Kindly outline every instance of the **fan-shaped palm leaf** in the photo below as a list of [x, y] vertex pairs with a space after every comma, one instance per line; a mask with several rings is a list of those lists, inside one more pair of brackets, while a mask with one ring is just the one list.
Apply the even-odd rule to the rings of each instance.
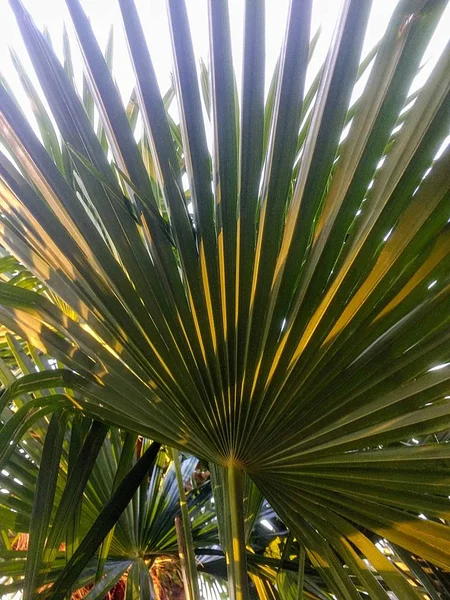
[[[18, 168], [3, 154], [0, 159], [1, 240], [4, 245], [78, 315], [73, 318], [41, 294], [0, 283], [0, 319], [8, 327], [76, 372], [89, 403], [79, 404], [93, 415], [213, 462], [222, 468], [228, 537], [227, 551], [234, 597], [247, 597], [242, 500], [245, 476], [249, 475], [292, 531], [331, 590], [341, 598], [360, 598], [356, 585], [364, 585], [373, 598], [387, 598], [386, 591], [361, 557], [366, 558], [391, 590], [404, 599], [418, 596], [374, 543], [374, 534], [447, 570], [450, 566], [447, 483], [448, 444], [420, 443], [424, 437], [450, 428], [448, 345], [449, 260], [448, 201], [450, 184], [449, 149], [436, 157], [449, 128], [450, 50], [447, 46], [427, 82], [413, 99], [407, 96], [427, 44], [447, 2], [440, 0], [400, 0], [378, 49], [363, 94], [349, 109], [371, 2], [344, 0], [338, 25], [314, 95], [304, 90], [309, 51], [311, 2], [292, 0], [272, 94], [264, 104], [264, 2], [247, 0], [244, 28], [244, 66], [240, 97], [235, 90], [227, 2], [209, 1], [211, 154], [208, 147], [196, 68], [184, 2], [169, 0], [168, 7], [173, 44], [175, 94], [179, 107], [181, 140], [165, 109], [134, 3], [119, 0], [136, 79], [136, 100], [146, 133], [138, 145], [109, 70], [78, 0], [67, 0], [86, 64], [86, 79], [104, 128], [112, 164], [67, 73], [18, 0], [10, 1], [59, 132], [55, 133], [64, 161], [48, 147], [56, 144], [53, 134], [47, 137], [45, 150], [6, 89], [0, 86], [0, 124], [5, 146]], [[351, 128], [342, 142], [342, 133], [348, 121]]]

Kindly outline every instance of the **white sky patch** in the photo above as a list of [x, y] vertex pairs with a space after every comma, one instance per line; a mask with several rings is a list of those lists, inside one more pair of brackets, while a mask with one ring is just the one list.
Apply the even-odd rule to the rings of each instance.
[[395, 127], [392, 132], [392, 136], [393, 135], [401, 130], [403, 126], [403, 123], [401, 123]]
[[260, 522], [261, 526], [262, 525], [267, 529], [271, 531], [273, 531], [275, 530], [272, 524], [266, 519], [262, 519]]
[[[352, 122], [351, 120], [344, 128], [342, 131], [341, 136], [339, 140], [339, 143], [341, 143], [346, 139], [351, 128]], [[335, 162], [339, 159], [335, 159], [335, 161], [333, 162]]]
[[434, 158], [434, 160], [438, 160], [442, 155], [449, 144], [450, 142], [450, 135], [444, 139], [444, 140]]
[[439, 364], [429, 369], [429, 372], [431, 372], [435, 371], [440, 370], [450, 365], [450, 363], [446, 362], [448, 363], [445, 363]]
[[[128, 101], [133, 85], [134, 79], [123, 32], [118, 2], [113, 0], [82, 0], [82, 4], [90, 20], [101, 47], [105, 47], [111, 26], [114, 30], [114, 74], [124, 99]], [[170, 74], [172, 70], [171, 47], [165, 0], [135, 0], [137, 5], [162, 93], [170, 86]], [[27, 67], [31, 67], [13, 15], [7, 2], [0, 3], [0, 17], [2, 25], [2, 35], [0, 41], [0, 63], [2, 72], [21, 101], [25, 98], [9, 58], [8, 45], [13, 47]], [[307, 78], [307, 85], [311, 82], [326, 55], [327, 50], [341, 5], [338, 0], [314, 0], [311, 31], [312, 36], [321, 26], [321, 33]], [[68, 23], [69, 36], [74, 40], [74, 36], [63, 0], [22, 0], [40, 28], [47, 27], [54, 43], [57, 54], [62, 57], [61, 39], [64, 20]], [[284, 33], [289, 0], [266, 0], [266, 90], [275, 65]], [[424, 66], [414, 81], [412, 91], [420, 88], [428, 77], [447, 41], [450, 28], [450, 4], [446, 9], [422, 61]], [[208, 57], [207, 12], [207, 0], [187, 0], [187, 4], [195, 53], [206, 61]], [[388, 3], [384, 0], [374, 0], [362, 53], [363, 58], [382, 36], [398, 0]], [[229, 0], [232, 41], [237, 81], [241, 81], [242, 67], [244, 2], [240, 0]], [[369, 69], [354, 88], [352, 104], [361, 93], [367, 81]], [[79, 50], [74, 46], [74, 63], [79, 76], [81, 60]]]
[[383, 240], [384, 241], [386, 242], [388, 240], [392, 233], [393, 229], [394, 228], [391, 228], [384, 237]]
[[378, 164], [377, 165], [376, 170], [381, 169], [381, 168], [383, 165], [386, 159], [386, 156], [383, 156], [380, 160]]
[[423, 176], [423, 179], [425, 179], [429, 174], [432, 170], [432, 167], [429, 167], [425, 172]]
[[182, 183], [184, 192], [185, 191], [188, 189], [189, 189], [189, 179], [187, 173], [184, 173], [182, 177]]

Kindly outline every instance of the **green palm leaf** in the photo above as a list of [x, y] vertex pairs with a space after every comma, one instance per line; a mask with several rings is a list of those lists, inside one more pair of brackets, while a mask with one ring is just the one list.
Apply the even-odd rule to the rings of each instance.
[[[74, 87], [66, 48], [66, 72], [19, 0], [10, 1], [58, 130], [46, 130], [44, 108], [36, 104], [45, 143], [44, 148], [6, 88], [0, 85], [0, 124], [7, 155], [0, 155], [1, 243], [51, 291], [21, 289], [8, 280], [0, 285], [0, 318], [4, 325], [65, 365], [84, 392], [78, 406], [91, 415], [214, 463], [223, 483], [223, 549], [229, 558], [233, 598], [248, 598], [245, 541], [244, 480], [249, 476], [292, 532], [305, 554], [305, 564], [318, 570], [328, 591], [342, 598], [359, 598], [363, 588], [374, 598], [386, 598], [386, 588], [404, 599], [419, 595], [388, 563], [375, 541], [386, 538], [405, 552], [450, 570], [450, 535], [448, 527], [448, 447], [429, 437], [450, 429], [448, 320], [450, 239], [448, 235], [449, 149], [437, 155], [450, 126], [450, 49], [448, 44], [428, 80], [411, 102], [410, 89], [424, 52], [447, 2], [440, 0], [400, 0], [379, 45], [361, 98], [350, 108], [351, 94], [361, 68], [361, 51], [371, 3], [346, 0], [325, 62], [309, 94], [305, 87], [309, 53], [311, 2], [291, 1], [285, 38], [268, 100], [264, 102], [264, 3], [247, 0], [244, 30], [244, 72], [240, 100], [235, 88], [227, 2], [209, 1], [210, 68], [201, 67], [201, 87], [212, 129], [211, 156], [208, 148], [200, 88], [184, 2], [168, 2], [174, 61], [174, 90], [179, 109], [179, 125], [169, 115], [159, 89], [138, 14], [132, 2], [119, 2], [136, 79], [136, 108], [125, 109], [79, 1], [67, 0], [85, 63], [85, 77], [96, 108], [84, 93], [84, 105]], [[137, 109], [145, 125], [142, 140], [136, 144], [133, 134]], [[254, 584], [264, 598], [276, 593], [255, 574]], [[304, 567], [298, 594], [314, 593]], [[52, 396], [31, 400], [47, 412]], [[93, 109], [103, 123], [99, 133], [92, 126]], [[29, 421], [16, 413], [19, 434]], [[133, 581], [141, 580], [137, 562], [130, 573]], [[30, 98], [37, 94], [21, 73]], [[20, 411], [39, 410], [31, 404]]]

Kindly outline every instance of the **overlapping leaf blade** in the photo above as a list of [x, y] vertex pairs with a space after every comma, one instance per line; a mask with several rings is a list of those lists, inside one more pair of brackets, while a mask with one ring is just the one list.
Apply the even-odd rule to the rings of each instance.
[[[446, 212], [450, 189], [448, 149], [436, 157], [449, 128], [450, 48], [445, 48], [431, 76], [410, 102], [409, 90], [431, 36], [447, 2], [440, 0], [401, 0], [377, 49], [365, 90], [353, 107], [349, 107], [371, 3], [346, 1], [326, 61], [308, 92], [304, 87], [308, 65], [311, 3], [291, 1], [283, 48], [264, 108], [263, 2], [247, 2], [241, 104], [235, 90], [227, 2], [209, 2], [211, 64], [197, 75], [184, 2], [168, 2], [180, 126], [166, 112], [134, 3], [119, 2], [137, 81], [137, 100], [146, 130], [139, 145], [133, 139], [136, 111], [125, 109], [78, 0], [67, 0], [87, 67], [86, 77], [94, 99], [77, 97], [66, 43], [66, 73], [18, 0], [11, 1], [59, 131], [47, 129], [43, 105], [36, 104], [46, 148], [42, 147], [6, 88], [0, 87], [1, 134], [20, 171], [3, 155], [0, 162], [1, 241], [51, 291], [46, 296], [33, 289], [19, 289], [14, 279], [0, 285], [1, 322], [81, 375], [84, 396], [77, 405], [93, 415], [210, 460], [226, 482], [224, 549], [236, 558], [229, 567], [235, 595], [247, 594], [246, 568], [242, 569], [245, 541], [240, 470], [251, 477], [292, 531], [327, 588], [343, 598], [358, 598], [361, 586], [375, 598], [386, 598], [386, 589], [408, 599], [418, 595], [390, 565], [370, 536], [386, 537], [412, 556], [420, 556], [444, 569], [450, 568], [448, 521], [448, 441], [430, 438], [450, 429], [448, 316], [450, 245]], [[9, 429], [28, 411], [53, 402], [53, 395], [35, 398], [10, 422]], [[199, 87], [212, 125], [212, 157], [208, 151]], [[276, 592], [258, 574], [253, 579], [262, 598]], [[91, 127], [94, 109], [101, 117], [106, 138]], [[129, 579], [139, 585], [141, 569], [136, 562]], [[22, 79], [31, 98], [36, 95], [22, 71]], [[312, 590], [305, 570], [304, 593]], [[11, 432], [3, 426], [5, 450]], [[351, 126], [344, 141], [340, 139], [346, 123]], [[16, 350], [23, 371], [28, 368]], [[375, 568], [376, 578], [362, 557]], [[183, 187], [184, 168], [189, 184]]]

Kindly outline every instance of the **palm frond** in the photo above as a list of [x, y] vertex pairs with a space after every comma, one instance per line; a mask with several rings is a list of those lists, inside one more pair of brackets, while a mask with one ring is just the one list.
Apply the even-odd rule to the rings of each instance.
[[[174, 65], [174, 91], [179, 110], [179, 123], [174, 122], [161, 95], [134, 2], [119, 2], [136, 79], [136, 105], [145, 127], [141, 142], [134, 139], [135, 108], [124, 108], [107, 63], [78, 0], [66, 0], [85, 62], [86, 91], [83, 99], [75, 89], [67, 50], [65, 70], [19, 0], [10, 0], [57, 129], [51, 130], [41, 105], [36, 105], [44, 147], [5, 86], [0, 85], [0, 127], [5, 153], [0, 155], [1, 242], [50, 292], [22, 288], [9, 280], [0, 284], [0, 320], [9, 329], [65, 366], [74, 389], [82, 390], [78, 411], [207, 460], [228, 484], [224, 528], [235, 540], [230, 569], [232, 598], [247, 598], [243, 480], [249, 476], [304, 549], [304, 589], [311, 593], [306, 572], [310, 565], [321, 575], [328, 594], [353, 599], [364, 589], [374, 598], [386, 598], [388, 590], [405, 599], [421, 596], [376, 547], [380, 538], [444, 570], [450, 569], [447, 486], [449, 445], [429, 437], [450, 430], [448, 318], [448, 201], [450, 188], [449, 149], [440, 150], [450, 126], [450, 48], [447, 44], [427, 82], [411, 98], [410, 89], [425, 50], [447, 3], [441, 0], [400, 0], [374, 56], [364, 92], [351, 107], [352, 90], [364, 65], [360, 57], [371, 4], [345, 0], [328, 55], [309, 96], [305, 85], [310, 49], [310, 2], [292, 0], [283, 44], [270, 95], [264, 100], [264, 3], [247, 0], [244, 28], [244, 65], [240, 99], [235, 87], [227, 2], [209, 1], [210, 68], [202, 67], [200, 87], [184, 2], [168, 2]], [[34, 398], [11, 418], [19, 439], [35, 416], [66, 407], [72, 396]], [[213, 133], [210, 153], [205, 132], [205, 114], [209, 113]], [[255, 578], [263, 598], [276, 592]], [[92, 110], [102, 120], [101, 132], [92, 126]], [[74, 578], [53, 587], [65, 594]], [[131, 578], [138, 582], [141, 567], [134, 565]], [[21, 71], [30, 99], [35, 94]]]

